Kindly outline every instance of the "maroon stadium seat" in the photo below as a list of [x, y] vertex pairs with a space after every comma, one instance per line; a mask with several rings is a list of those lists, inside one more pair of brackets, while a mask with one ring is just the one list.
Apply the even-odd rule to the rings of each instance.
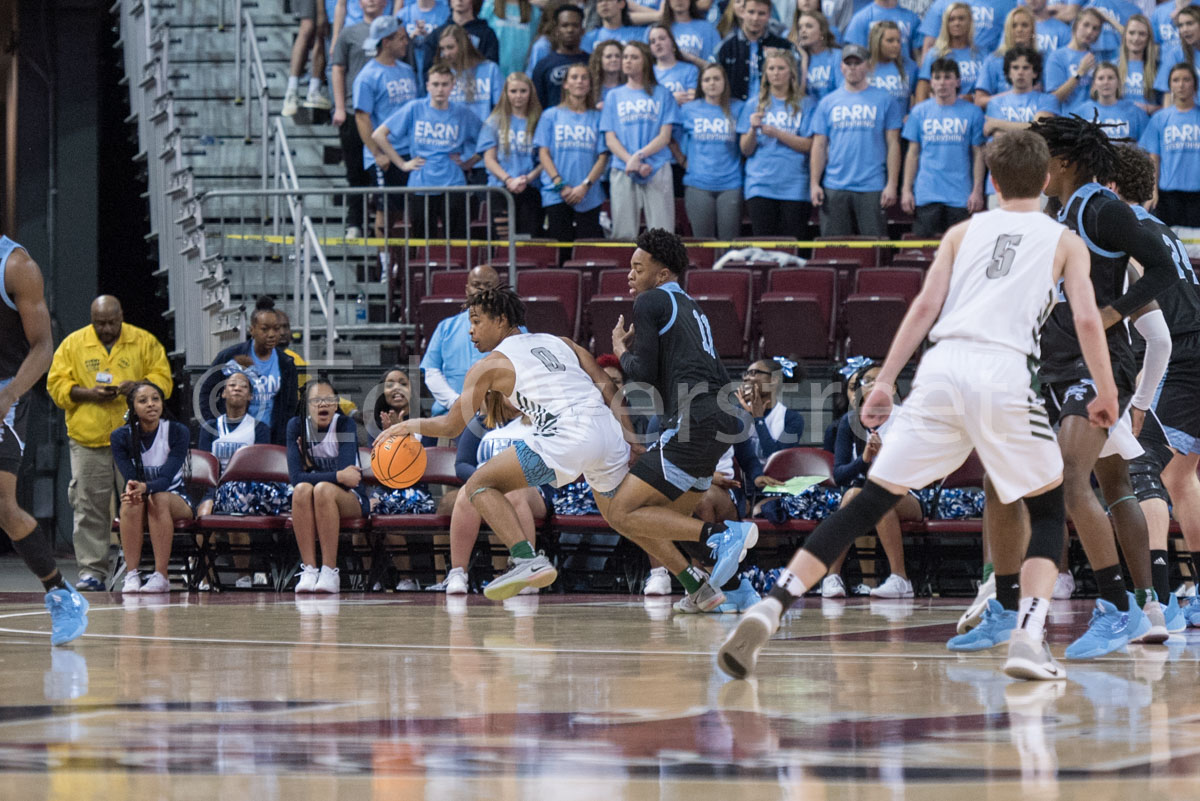
[[872, 295], [897, 295], [910, 302], [919, 294], [924, 275], [924, 271], [914, 267], [888, 267], [860, 271], [856, 277], [856, 293]]
[[581, 313], [582, 277], [580, 271], [568, 269], [540, 269], [526, 271], [518, 274], [517, 291], [525, 302], [527, 325], [530, 331], [536, 333], [548, 333], [578, 339]]
[[847, 353], [859, 354], [878, 359], [884, 358], [909, 304], [909, 300], [899, 294], [877, 295], [857, 293], [847, 298], [844, 309], [847, 339]]
[[837, 273], [833, 268], [805, 268], [779, 268], [768, 273], [768, 291], [759, 299], [757, 313], [761, 335], [761, 353], [768, 355], [795, 356], [801, 358], [830, 358], [834, 343]]
[[750, 343], [751, 303], [753, 292], [752, 273], [747, 269], [723, 269], [717, 270], [687, 272], [686, 281], [688, 294], [694, 299], [708, 319], [718, 356], [722, 358], [744, 358], [748, 356]]
[[604, 353], [612, 350], [611, 334], [620, 316], [624, 315], [626, 326], [632, 322], [633, 298], [626, 291], [619, 294], [611, 295], [598, 293], [591, 298], [588, 303], [589, 328], [590, 328], [589, 347], [593, 353]]
[[464, 301], [463, 297], [426, 297], [421, 300], [416, 312], [420, 323], [421, 339], [420, 347], [423, 352], [437, 325], [443, 320], [456, 315], [461, 311]]
[[616, 296], [628, 293], [629, 289], [628, 281], [629, 269], [611, 269], [600, 272], [594, 294], [605, 296]]
[[429, 289], [426, 293], [426, 297], [449, 297], [457, 299], [465, 298], [469, 270], [438, 270], [431, 273]]
[[[840, 246], [814, 248], [814, 256], [823, 260], [830, 259], [856, 261], [861, 268], [869, 268], [878, 266], [884, 256], [879, 248]], [[852, 236], [824, 237], [818, 236], [816, 241], [853, 241], [857, 240], [868, 241], [876, 240], [876, 237], [862, 236]]]

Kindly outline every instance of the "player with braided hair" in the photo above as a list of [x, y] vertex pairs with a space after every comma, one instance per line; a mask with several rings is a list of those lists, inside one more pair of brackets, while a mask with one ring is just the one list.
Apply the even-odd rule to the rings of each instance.
[[618, 417], [611, 411], [617, 388], [592, 356], [569, 339], [548, 334], [523, 334], [520, 328], [525, 318], [525, 307], [513, 289], [502, 286], [472, 295], [467, 302], [471, 339], [479, 350], [489, 354], [469, 368], [462, 393], [443, 416], [402, 421], [382, 432], [376, 442], [398, 434], [458, 437], [483, 405], [489, 391], [503, 396], [529, 420], [533, 431], [523, 440], [491, 458], [470, 477], [461, 491], [510, 551], [514, 567], [488, 584], [484, 593], [490, 600], [503, 600], [528, 587], [542, 588], [553, 583], [558, 572], [543, 554], [535, 553], [506, 494], [518, 489], [549, 484], [562, 488], [583, 474], [603, 515], [628, 469], [633, 432], [625, 415]]
[[[1107, 654], [1132, 640], [1160, 643], [1168, 637], [1162, 612], [1153, 592], [1146, 522], [1131, 488], [1127, 461], [1142, 454], [1125, 415], [1133, 398], [1137, 368], [1126, 326], [1117, 324], [1153, 301], [1175, 278], [1173, 251], [1158, 234], [1142, 226], [1131, 208], [1102, 186], [1116, 176], [1120, 159], [1116, 146], [1101, 125], [1074, 115], [1035, 121], [1029, 129], [1045, 138], [1051, 155], [1046, 193], [1057, 208], [1057, 218], [1083, 239], [1091, 255], [1091, 279], [1107, 337], [1122, 417], [1121, 423], [1107, 431], [1089, 424], [1086, 405], [1095, 397], [1095, 386], [1083, 360], [1070, 305], [1062, 294], [1043, 329], [1039, 377], [1064, 460], [1064, 488], [1067, 511], [1075, 525], [1097, 579], [1100, 597], [1088, 631], [1065, 651], [1068, 658], [1092, 658]], [[1095, 471], [1137, 588], [1136, 604], [1125, 588], [1112, 523], [1091, 488], [1090, 478]], [[1125, 292], [1126, 272], [1131, 257], [1144, 266], [1145, 276]]]

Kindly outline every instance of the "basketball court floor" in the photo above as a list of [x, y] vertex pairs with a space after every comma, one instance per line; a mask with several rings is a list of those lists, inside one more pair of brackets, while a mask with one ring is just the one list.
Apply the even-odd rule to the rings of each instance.
[[[729, 799], [1072, 799], [1136, 801], [1196, 797], [1200, 788], [1200, 630], [1164, 647], [1138, 647], [1088, 664], [1069, 663], [1067, 683], [1015, 683], [999, 674], [1003, 650], [959, 657], [943, 648], [965, 601], [806, 600], [764, 652], [756, 682], [730, 682], [714, 668], [712, 652], [736, 621], [736, 616], [672, 616], [669, 598], [541, 595], [492, 604], [482, 597], [415, 593], [301, 599], [254, 593], [91, 597], [90, 632], [72, 647], [51, 650], [40, 594], [0, 594], [0, 799], [83, 801], [94, 799], [234, 799], [307, 801], [406, 799], [725, 801]], [[1091, 601], [1056, 602], [1050, 622], [1055, 653], [1087, 626]]]

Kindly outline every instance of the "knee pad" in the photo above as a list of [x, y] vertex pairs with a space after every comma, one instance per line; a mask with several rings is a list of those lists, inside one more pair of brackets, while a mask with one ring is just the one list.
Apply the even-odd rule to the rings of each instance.
[[1061, 485], [1038, 496], [1024, 498], [1030, 517], [1031, 536], [1025, 559], [1036, 558], [1044, 558], [1057, 563], [1061, 556], [1066, 516], [1063, 489]]
[[1130, 462], [1128, 466], [1131, 484], [1135, 495], [1139, 502], [1156, 499], [1169, 503], [1169, 498], [1161, 479], [1161, 467], [1150, 455], [1149, 450], [1146, 455]]
[[898, 503], [903, 496], [891, 493], [878, 484], [868, 480], [861, 493], [823, 522], [806, 541], [803, 547], [827, 566], [833, 563], [854, 540], [870, 531], [882, 517]]

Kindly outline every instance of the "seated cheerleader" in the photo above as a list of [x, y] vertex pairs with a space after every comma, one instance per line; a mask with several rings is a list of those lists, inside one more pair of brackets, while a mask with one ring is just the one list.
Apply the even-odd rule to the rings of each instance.
[[[187, 425], [163, 419], [164, 399], [162, 392], [154, 383], [144, 381], [136, 383], [128, 396], [128, 423], [112, 433], [110, 439], [114, 460], [126, 483], [120, 501], [120, 539], [127, 566], [122, 593], [167, 593], [170, 589], [167, 574], [176, 519], [193, 519], [193, 507], [185, 494], [184, 475], [190, 438]], [[143, 582], [139, 572], [144, 534], [149, 529], [156, 570]]]
[[[225, 471], [234, 453], [241, 448], [253, 444], [266, 444], [270, 442], [270, 428], [248, 413], [253, 387], [252, 378], [244, 371], [230, 369], [221, 394], [226, 411], [215, 420], [212, 426], [203, 425], [199, 435], [198, 449], [212, 453], [217, 458], [221, 473]], [[247, 508], [245, 504], [236, 501], [258, 491], [254, 483], [246, 482], [229, 482], [218, 489], [210, 489], [198, 505], [197, 514], [201, 516], [217, 511], [224, 513], [260, 513], [256, 510]], [[219, 493], [221, 502], [216, 504]]]
[[[293, 528], [302, 560], [300, 576], [295, 588], [296, 593], [314, 592], [335, 593], [340, 592], [340, 575], [336, 564], [341, 519], [369, 515], [369, 504], [362, 486], [362, 473], [358, 463], [357, 428], [353, 420], [338, 413], [338, 394], [328, 380], [315, 378], [306, 384], [301, 414], [289, 420], [286, 434], [288, 467], [293, 489], [292, 502]], [[316, 546], [319, 539], [323, 566], [316, 568]]]
[[[489, 391], [487, 396], [485, 413], [477, 416], [459, 438], [455, 473], [464, 482], [481, 466], [494, 456], [533, 434], [528, 421], [499, 394]], [[464, 493], [457, 492], [451, 514], [450, 539], [451, 568], [442, 584], [447, 594], [465, 594], [469, 591], [467, 569], [482, 523], [481, 517]], [[505, 494], [516, 513], [526, 539], [535, 547], [537, 521], [544, 520], [550, 508], [540, 488], [524, 487]], [[537, 588], [527, 587], [520, 594], [537, 594]]]

